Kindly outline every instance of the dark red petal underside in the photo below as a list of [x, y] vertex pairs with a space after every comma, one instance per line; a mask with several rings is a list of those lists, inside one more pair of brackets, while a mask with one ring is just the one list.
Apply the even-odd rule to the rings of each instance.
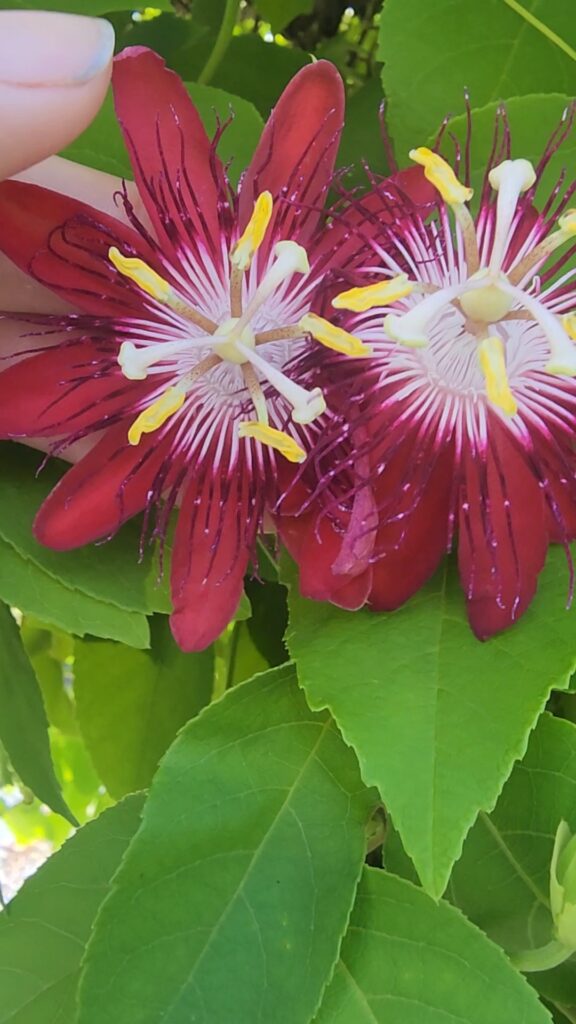
[[240, 231], [244, 228], [252, 213], [255, 199], [264, 190], [270, 191], [276, 203], [275, 214], [268, 237], [293, 239], [305, 244], [317, 224], [331, 178], [343, 123], [344, 107], [344, 88], [340, 76], [331, 63], [321, 60], [300, 70], [285, 89], [271, 114], [242, 184], [239, 208]]
[[130, 446], [126, 439], [130, 420], [109, 429], [105, 436], [79, 463], [69, 470], [43, 504], [35, 520], [34, 533], [40, 543], [58, 550], [69, 550], [111, 535], [127, 520], [144, 509], [155, 478], [165, 463], [170, 451], [171, 437], [167, 436], [160, 441], [155, 434], [145, 435], [138, 446]]
[[412, 490], [404, 490], [401, 485], [414, 454], [413, 441], [411, 437], [399, 450], [375, 488], [376, 505], [387, 508], [387, 515], [397, 516], [397, 521], [382, 526], [378, 532], [375, 548], [380, 557], [374, 566], [374, 579], [369, 601], [370, 606], [376, 610], [395, 610], [420, 589], [434, 573], [446, 552], [449, 538], [449, 516], [454, 468], [454, 453], [451, 444], [436, 454], [430, 449], [423, 465], [431, 468], [419, 494], [415, 495], [416, 480]]
[[177, 250], [180, 239], [185, 241], [186, 232], [204, 241], [217, 254], [219, 250], [218, 180], [222, 180], [222, 165], [216, 156], [201, 119], [178, 75], [166, 68], [163, 59], [152, 51], [142, 47], [129, 47], [115, 58], [113, 73], [113, 83], [115, 106], [130, 156], [138, 189], [159, 239], [167, 252]]
[[535, 594], [538, 575], [544, 564], [548, 543], [543, 494], [523, 455], [504, 426], [494, 416], [489, 426], [490, 446], [484, 459], [468, 449], [463, 458], [464, 484], [460, 511], [458, 560], [462, 583], [467, 600], [469, 620], [475, 633], [480, 639], [487, 639], [495, 633], [510, 626], [523, 614]]
[[318, 517], [318, 513], [306, 513], [298, 517], [282, 516], [277, 521], [280, 536], [288, 551], [298, 564], [300, 591], [304, 597], [322, 601], [328, 601], [340, 607], [350, 610], [357, 610], [365, 604], [369, 594], [372, 580], [372, 570], [369, 565], [355, 575], [335, 573], [332, 567], [340, 554], [344, 538], [343, 529], [337, 529], [333, 521], [324, 516]]
[[108, 258], [109, 247], [115, 245], [127, 254], [136, 253], [148, 262], [154, 263], [154, 258], [137, 234], [118, 220], [79, 201], [41, 187], [17, 181], [6, 181], [0, 185], [0, 249], [20, 268], [34, 277], [64, 299], [85, 312], [99, 316], [115, 316], [140, 308], [141, 302], [130, 283], [118, 274]]
[[253, 548], [262, 512], [256, 496], [250, 493], [250, 481], [245, 467], [236, 467], [228, 480], [228, 470], [220, 470], [221, 476], [215, 476], [211, 465], [192, 470], [192, 480], [185, 494], [178, 517], [172, 561], [171, 586], [174, 609], [171, 619], [172, 632], [180, 647], [186, 651], [202, 650], [215, 640], [235, 614], [243, 590], [243, 580]]
[[117, 364], [114, 352], [106, 354], [91, 341], [85, 339], [71, 345], [65, 338], [62, 344], [20, 361], [0, 374], [0, 436], [7, 438], [74, 435], [79, 431], [98, 430], [106, 426], [106, 421], [133, 406], [151, 385], [128, 382], [123, 376]]

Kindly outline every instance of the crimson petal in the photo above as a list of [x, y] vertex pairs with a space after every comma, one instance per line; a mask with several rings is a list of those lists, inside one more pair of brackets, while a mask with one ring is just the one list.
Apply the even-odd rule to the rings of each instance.
[[449, 538], [449, 516], [454, 468], [454, 453], [450, 444], [437, 455], [430, 449], [422, 464], [427, 477], [422, 483], [421, 489], [416, 498], [413, 491], [400, 486], [407, 468], [413, 462], [414, 440], [411, 436], [400, 448], [391, 465], [386, 471], [376, 492], [376, 504], [382, 503], [385, 498], [390, 508], [389, 495], [395, 495], [394, 520], [380, 527], [375, 546], [381, 557], [374, 567], [374, 581], [369, 601], [370, 606], [376, 610], [393, 611], [411, 597], [432, 576], [446, 552]]
[[467, 449], [464, 456], [464, 482], [460, 513], [458, 560], [462, 583], [467, 599], [468, 616], [475, 634], [482, 640], [513, 624], [526, 610], [536, 591], [538, 575], [544, 564], [548, 543], [544, 499], [537, 480], [530, 470], [524, 456], [506, 430], [494, 417], [490, 425], [490, 445], [484, 459]]
[[0, 374], [0, 436], [7, 438], [68, 435], [102, 429], [109, 419], [136, 403], [140, 397], [151, 386], [129, 382], [123, 377], [113, 353], [107, 356], [91, 340], [82, 339], [72, 345], [65, 335], [61, 344], [19, 361]]
[[172, 561], [171, 585], [174, 610], [170, 620], [173, 634], [180, 647], [186, 651], [202, 650], [215, 640], [235, 614], [243, 590], [243, 580], [251, 554], [262, 512], [255, 494], [251, 494], [248, 473], [237, 466], [231, 475], [214, 476], [212, 466], [205, 469], [203, 475], [188, 485], [178, 517]]
[[19, 268], [30, 274], [68, 302], [88, 313], [100, 316], [121, 315], [142, 305], [134, 288], [118, 274], [108, 258], [109, 247], [116, 246], [126, 253], [135, 253], [154, 265], [154, 257], [137, 233], [118, 220], [77, 200], [38, 186], [16, 181], [7, 181], [0, 184], [0, 224], [2, 228], [0, 248]]
[[275, 200], [285, 200], [278, 203], [268, 236], [298, 240], [304, 245], [318, 222], [332, 175], [343, 123], [344, 109], [344, 90], [342, 81], [334, 66], [327, 61], [321, 60], [300, 70], [285, 89], [270, 116], [242, 184], [239, 207], [239, 223], [242, 230], [251, 216], [255, 199], [261, 192], [268, 190]]
[[123, 523], [146, 507], [149, 493], [169, 454], [171, 438], [168, 434], [159, 443], [157, 435], [145, 435], [140, 444], [135, 447], [129, 445], [126, 440], [129, 423], [125, 422], [109, 429], [104, 437], [77, 465], [70, 469], [47, 498], [37, 515], [33, 532], [40, 543], [57, 550], [69, 550], [113, 534]]
[[219, 183], [223, 183], [223, 169], [196, 109], [179, 77], [167, 68], [161, 57], [145, 47], [129, 47], [115, 58], [113, 73], [113, 87], [116, 112], [130, 156], [138, 189], [159, 240], [166, 252], [177, 253], [181, 242], [195, 245], [200, 237], [216, 261], [220, 258], [219, 235]]

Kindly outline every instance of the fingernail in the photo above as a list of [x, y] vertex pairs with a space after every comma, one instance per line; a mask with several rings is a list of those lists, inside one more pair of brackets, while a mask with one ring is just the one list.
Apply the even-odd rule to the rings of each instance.
[[111, 60], [114, 48], [114, 31], [110, 23], [102, 19], [75, 15], [38, 11], [1, 11], [0, 16], [0, 82], [9, 85], [29, 87], [75, 86], [88, 82], [99, 74]]

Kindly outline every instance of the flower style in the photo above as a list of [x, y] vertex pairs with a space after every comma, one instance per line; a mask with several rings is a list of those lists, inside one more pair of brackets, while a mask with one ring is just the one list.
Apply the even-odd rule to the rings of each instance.
[[220, 133], [211, 143], [181, 82], [152, 51], [133, 47], [117, 57], [113, 81], [116, 107], [146, 214], [139, 219], [124, 188], [117, 220], [69, 198], [23, 183], [9, 182], [0, 187], [0, 247], [17, 263], [81, 311], [66, 317], [25, 318], [45, 328], [43, 346], [0, 374], [0, 435], [11, 438], [52, 437], [56, 453], [80, 437], [96, 437], [95, 445], [50, 494], [36, 517], [35, 534], [42, 543], [62, 551], [108, 536], [136, 512], [154, 518], [153, 536], [163, 536], [171, 510], [180, 504], [172, 558], [173, 633], [184, 650], [199, 649], [211, 642], [233, 616], [266, 509], [271, 511], [326, 424], [325, 402], [321, 387], [307, 387], [294, 368], [302, 352], [317, 343], [355, 355], [363, 354], [364, 344], [313, 312], [314, 289], [340, 254], [342, 231], [320, 228], [321, 210], [330, 181], [343, 118], [343, 87], [335, 68], [323, 61], [303, 69], [287, 87], [270, 119], [236, 196], [215, 151]]
[[[380, 220], [380, 236], [371, 238], [372, 257], [354, 283], [331, 300], [348, 329], [370, 346], [373, 355], [352, 369], [332, 359], [333, 390], [326, 395], [355, 410], [357, 457], [356, 499], [364, 492], [364, 522], [347, 531], [348, 549], [361, 542], [364, 560], [345, 558], [339, 570], [364, 576], [373, 609], [395, 610], [429, 578], [457, 537], [459, 570], [473, 631], [482, 640], [512, 624], [529, 607], [550, 541], [566, 545], [576, 537], [576, 313], [575, 267], [576, 211], [569, 206], [576, 184], [557, 182], [539, 210], [535, 206], [536, 190], [549, 161], [571, 127], [571, 112], [555, 133], [536, 169], [525, 159], [511, 159], [508, 125], [501, 111], [475, 218], [469, 207], [473, 195], [466, 166], [463, 185], [452, 168], [440, 155], [422, 146], [409, 154], [424, 174], [417, 197], [401, 177], [380, 183], [361, 205], [366, 221]], [[425, 186], [432, 191], [423, 203]]]

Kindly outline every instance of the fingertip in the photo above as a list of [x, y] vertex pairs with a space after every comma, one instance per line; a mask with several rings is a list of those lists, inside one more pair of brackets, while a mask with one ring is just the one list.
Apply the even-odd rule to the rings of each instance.
[[61, 150], [82, 132], [94, 118], [103, 102], [110, 79], [114, 44], [113, 27], [104, 20], [80, 16], [31, 11], [0, 11], [0, 137], [3, 141], [0, 156], [0, 178], [8, 177]]

